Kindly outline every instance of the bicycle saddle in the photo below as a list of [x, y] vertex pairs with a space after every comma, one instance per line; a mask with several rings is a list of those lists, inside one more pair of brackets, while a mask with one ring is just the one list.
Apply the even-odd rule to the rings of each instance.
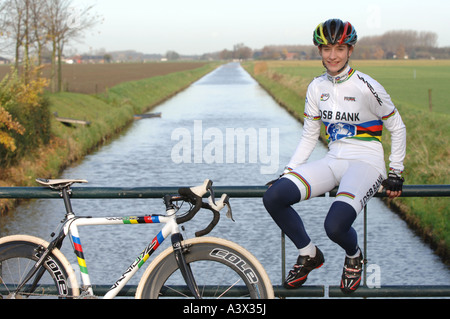
[[47, 186], [53, 189], [62, 189], [71, 185], [75, 183], [85, 183], [89, 182], [87, 180], [75, 179], [47, 179], [37, 178], [36, 181], [42, 185]]

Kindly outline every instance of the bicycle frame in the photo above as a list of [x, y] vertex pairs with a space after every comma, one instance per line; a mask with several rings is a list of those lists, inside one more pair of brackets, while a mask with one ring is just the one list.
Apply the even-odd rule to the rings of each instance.
[[[178, 193], [182, 196], [175, 196], [167, 195], [163, 197], [166, 209], [166, 215], [150, 215], [138, 217], [134, 216], [128, 217], [102, 217], [98, 218], [88, 217], [76, 217], [72, 209], [70, 198], [70, 185], [75, 182], [88, 182], [84, 180], [40, 180], [36, 180], [55, 189], [60, 189], [60, 194], [64, 201], [66, 212], [63, 226], [57, 238], [51, 241], [35, 265], [28, 273], [16, 290], [16, 294], [37, 273], [32, 286], [35, 287], [43, 273], [41, 268], [44, 261], [54, 248], [60, 248], [66, 236], [70, 237], [74, 248], [74, 252], [77, 258], [81, 276], [83, 293], [94, 296], [78, 229], [79, 226], [132, 224], [154, 224], [161, 223], [165, 224], [159, 232], [151, 242], [113, 285], [103, 298], [108, 299], [114, 298], [119, 292], [163, 242], [171, 234], [174, 255], [181, 273], [189, 289], [196, 298], [200, 298], [198, 288], [189, 265], [186, 261], [183, 253], [182, 238], [179, 229], [179, 225], [193, 218], [203, 205], [202, 196], [209, 190], [212, 194], [211, 204], [205, 204], [214, 214], [214, 219], [207, 228], [195, 234], [200, 235], [209, 233], [219, 221], [219, 211], [225, 204], [229, 206], [228, 197], [224, 194], [221, 199], [221, 203], [218, 207], [214, 201], [213, 192], [211, 186], [213, 181], [207, 180], [202, 185], [191, 188], [180, 188]], [[188, 200], [194, 206], [182, 217], [176, 218], [176, 212], [180, 209], [172, 203], [179, 200], [184, 201]]]
[[103, 217], [99, 218], [81, 217], [76, 217], [72, 214], [69, 215], [67, 221], [64, 226], [63, 231], [64, 235], [69, 235], [73, 243], [75, 253], [78, 261], [83, 287], [88, 294], [93, 295], [93, 291], [89, 274], [88, 273], [86, 261], [84, 255], [78, 228], [80, 226], [109, 225], [116, 225], [153, 224], [164, 223], [164, 226], [149, 244], [113, 285], [103, 298], [107, 299], [111, 299], [115, 297], [126, 284], [142, 266], [145, 262], [157, 249], [169, 235], [179, 234], [179, 227], [176, 221], [175, 211], [167, 216], [161, 215], [155, 215], [131, 217]]

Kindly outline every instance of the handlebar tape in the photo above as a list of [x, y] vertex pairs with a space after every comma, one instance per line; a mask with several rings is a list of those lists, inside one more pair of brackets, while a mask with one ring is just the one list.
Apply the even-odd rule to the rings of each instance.
[[[213, 219], [209, 225], [204, 229], [196, 232], [195, 235], [197, 237], [201, 237], [206, 235], [210, 233], [218, 223], [220, 219], [220, 213], [214, 210], [210, 210], [213, 214]], [[206, 204], [206, 205], [210, 206], [207, 204]]]
[[189, 188], [180, 188], [178, 191], [179, 194], [187, 199], [187, 201], [188, 201], [194, 205], [194, 207], [185, 215], [177, 218], [177, 223], [180, 224], [184, 223], [192, 219], [200, 209], [202, 205], [202, 198], [198, 196]]

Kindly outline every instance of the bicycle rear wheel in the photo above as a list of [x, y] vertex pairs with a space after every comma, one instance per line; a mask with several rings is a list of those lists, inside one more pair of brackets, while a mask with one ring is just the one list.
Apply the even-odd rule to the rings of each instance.
[[[212, 237], [202, 237], [183, 241], [183, 246], [187, 249], [185, 257], [192, 270], [202, 297], [267, 299], [274, 298], [273, 288], [265, 270], [257, 259], [249, 252], [242, 247], [230, 241]], [[168, 248], [151, 263], [143, 275], [137, 289], [136, 298], [152, 299], [164, 296], [180, 298], [192, 296], [185, 284], [174, 256], [172, 248]]]
[[0, 238], [0, 298], [72, 298], [79, 295], [78, 284], [76, 280], [75, 274], [70, 264], [62, 253], [58, 249], [54, 249], [47, 258], [44, 263], [44, 271], [36, 287], [31, 289], [30, 285], [35, 277], [28, 282], [17, 295], [13, 296], [14, 291], [29, 271], [36, 263], [39, 259], [42, 253], [49, 244], [45, 241], [36, 237], [24, 235], [14, 235], [9, 237]]

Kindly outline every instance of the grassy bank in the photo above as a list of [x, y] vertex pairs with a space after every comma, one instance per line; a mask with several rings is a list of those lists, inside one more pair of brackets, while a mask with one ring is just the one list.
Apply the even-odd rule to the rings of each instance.
[[[88, 95], [76, 93], [66, 93], [48, 94], [51, 112], [57, 112], [58, 116], [84, 120], [92, 122], [89, 126], [80, 126], [68, 127], [57, 121], [52, 117], [50, 143], [27, 155], [19, 164], [9, 168], [0, 182], [0, 187], [23, 186], [36, 186], [35, 177], [52, 178], [57, 177], [63, 169], [72, 163], [82, 158], [128, 126], [133, 120], [133, 115], [137, 113], [144, 113], [187, 87], [192, 83], [214, 69], [218, 64], [210, 63], [194, 69], [169, 74], [136, 81], [121, 83], [98, 95]], [[0, 212], [4, 212], [16, 205], [17, 201], [0, 199]]]
[[[352, 66], [374, 77], [386, 88], [400, 112], [407, 128], [407, 156], [405, 160], [406, 171], [404, 173], [406, 184], [450, 184], [450, 93], [447, 88], [450, 83], [450, 61], [353, 61]], [[250, 62], [244, 64], [245, 69], [283, 106], [297, 118], [302, 121], [306, 88], [313, 78], [324, 71], [320, 61], [274, 61], [272, 62]], [[450, 231], [448, 223], [450, 216], [449, 198], [399, 198], [387, 203], [398, 211], [411, 227], [431, 245], [446, 263], [450, 263]], [[386, 130], [382, 139], [387, 163], [390, 152], [390, 137]], [[431, 92], [431, 111], [429, 101], [429, 92]], [[324, 140], [324, 131], [321, 136]]]

